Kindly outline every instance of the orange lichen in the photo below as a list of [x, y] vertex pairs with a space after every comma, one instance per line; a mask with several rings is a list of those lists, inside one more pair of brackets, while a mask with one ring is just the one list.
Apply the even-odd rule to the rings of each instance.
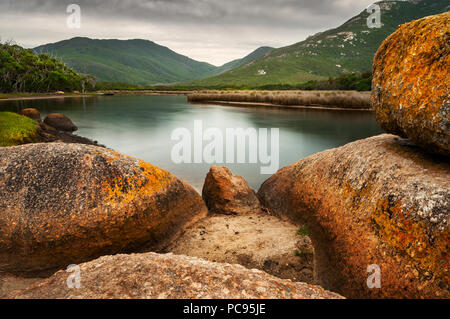
[[[123, 176], [117, 176], [112, 179], [105, 180], [102, 185], [102, 192], [106, 195], [105, 198], [109, 202], [126, 204], [138, 198], [144, 198], [145, 196], [149, 196], [162, 189], [173, 181], [173, 176], [169, 173], [155, 166], [140, 160], [139, 161], [139, 168], [135, 167], [133, 175]], [[110, 159], [112, 164], [115, 159]]]
[[[374, 221], [382, 241], [390, 247], [395, 249], [398, 252], [404, 253], [411, 261], [425, 273], [428, 272], [443, 280], [449, 285], [450, 279], [448, 274], [449, 266], [450, 229], [446, 228], [443, 232], [434, 232], [430, 237], [430, 231], [424, 222], [414, 220], [409, 217], [410, 211], [404, 210], [402, 202], [398, 201], [391, 204], [388, 198], [381, 198], [378, 202], [374, 214], [369, 217]], [[344, 184], [343, 191], [343, 195], [352, 200], [353, 212], [361, 212], [368, 209], [361, 206], [362, 202], [361, 199], [370, 197], [372, 190], [371, 184], [366, 185], [360, 189], [354, 189], [348, 181]]]
[[345, 191], [353, 198], [358, 197], [365, 197], [370, 195], [371, 193], [371, 184], [364, 185], [362, 188], [358, 189], [354, 189], [351, 185], [350, 181], [347, 181], [344, 186]]
[[445, 155], [449, 155], [448, 133], [445, 128], [450, 119], [445, 110], [448, 97], [448, 66], [450, 62], [450, 58], [448, 42], [450, 38], [450, 12], [428, 17], [408, 23], [403, 25], [382, 44], [374, 59], [374, 74], [372, 98], [372, 102], [377, 114], [378, 122], [387, 132], [409, 138], [419, 145]]
[[379, 200], [373, 219], [378, 228], [381, 238], [387, 245], [407, 254], [415, 264], [419, 266], [424, 272], [429, 272], [449, 283], [449, 277], [448, 273], [449, 265], [449, 258], [448, 253], [450, 242], [450, 232], [447, 227], [443, 232], [437, 232], [433, 233], [433, 239], [430, 239], [425, 223], [420, 221], [416, 221], [408, 218], [409, 212], [404, 210], [401, 201], [394, 204], [390, 203], [388, 199], [384, 198]]

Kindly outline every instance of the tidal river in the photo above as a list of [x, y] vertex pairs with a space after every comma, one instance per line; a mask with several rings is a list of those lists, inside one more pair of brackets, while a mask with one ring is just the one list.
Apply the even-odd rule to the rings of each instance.
[[[40, 110], [43, 119], [47, 114], [56, 112], [66, 114], [79, 128], [76, 134], [96, 140], [101, 144], [118, 151], [147, 161], [171, 172], [193, 186], [200, 191], [206, 174], [210, 166], [201, 155], [208, 151], [207, 144], [214, 140], [224, 147], [218, 153], [211, 151], [215, 159], [222, 157], [224, 162], [231, 147], [227, 148], [226, 133], [227, 129], [255, 129], [260, 139], [264, 130], [279, 129], [279, 145], [277, 154], [272, 154], [278, 149], [271, 145], [271, 135], [267, 134], [268, 142], [265, 153], [272, 156], [279, 155], [279, 168], [283, 167], [314, 153], [341, 146], [347, 143], [382, 133], [374, 118], [374, 114], [367, 111], [341, 111], [263, 108], [188, 104], [185, 96], [107, 96], [103, 97], [93, 97], [29, 100], [0, 102], [0, 110], [17, 111], [26, 107], [34, 107]], [[237, 163], [237, 157], [228, 163], [216, 163], [229, 167], [233, 173], [243, 176], [253, 188], [257, 189], [271, 175], [261, 174], [262, 160], [258, 149], [263, 147], [258, 143], [252, 143], [247, 137], [245, 145], [246, 150], [245, 163]], [[200, 140], [208, 137], [208, 130], [223, 136], [223, 142], [218, 141], [217, 135], [209, 136], [210, 140]], [[191, 158], [190, 163], [179, 163], [182, 157], [173, 156], [173, 152], [186, 158]], [[188, 136], [174, 136], [179, 139], [172, 139], [174, 132], [185, 132]], [[191, 154], [186, 154], [186, 149], [181, 148], [182, 143], [191, 147]], [[251, 164], [250, 158], [253, 151], [256, 158]], [[235, 145], [236, 157], [238, 152], [238, 142]]]

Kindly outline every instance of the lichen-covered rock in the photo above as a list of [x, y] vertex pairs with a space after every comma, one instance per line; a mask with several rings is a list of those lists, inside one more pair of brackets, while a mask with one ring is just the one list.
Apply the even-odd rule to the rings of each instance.
[[72, 132], [77, 131], [78, 129], [68, 117], [62, 114], [56, 113], [51, 113], [53, 114], [49, 114], [44, 120], [44, 123], [58, 130]]
[[206, 215], [207, 210], [201, 197], [194, 189], [169, 173], [143, 161], [129, 157], [108, 149], [78, 144], [49, 143], [2, 148], [0, 152], [0, 270], [21, 274], [41, 273], [96, 258], [103, 255], [121, 252], [133, 252], [144, 244], [147, 249], [155, 249], [168, 242], [179, 234], [185, 226]]
[[[263, 204], [274, 213], [287, 216], [296, 221], [306, 223], [315, 249], [315, 272], [318, 283], [323, 287], [348, 297], [433, 298], [449, 298], [450, 192], [450, 164], [442, 158], [433, 158], [411, 143], [391, 135], [381, 135], [310, 156], [279, 171], [264, 183], [258, 193]], [[378, 265], [381, 270], [381, 289], [368, 289], [367, 280], [370, 275], [367, 271], [369, 265]]]
[[30, 118], [37, 121], [41, 121], [41, 118], [40, 113], [37, 109], [33, 108], [25, 108], [20, 111], [19, 114]]
[[321, 299], [325, 298], [334, 299], [343, 298], [337, 294], [329, 292], [320, 287], [278, 279], [259, 270], [250, 270], [238, 265], [221, 264], [208, 262], [200, 259], [184, 256], [178, 256], [170, 254], [160, 255], [153, 253], [140, 254], [107, 256], [80, 265], [80, 288], [68, 288], [67, 282], [71, 273], [61, 270], [49, 278], [39, 282], [24, 290], [10, 293], [5, 298], [32, 299], [76, 298], [89, 299], [111, 299], [115, 298], [126, 299], [199, 299], [270, 298]]
[[226, 214], [244, 214], [253, 212], [257, 212], [261, 210], [261, 206], [255, 192], [241, 176], [233, 175], [228, 168], [219, 166], [211, 166], [210, 170], [206, 177], [202, 192], [202, 196], [208, 208], [211, 213]]
[[375, 109], [378, 123], [389, 133], [408, 138], [428, 151], [450, 156], [450, 106], [449, 83], [450, 53], [450, 12], [428, 17], [403, 25], [382, 44], [375, 57], [373, 65], [373, 80], [372, 103]]

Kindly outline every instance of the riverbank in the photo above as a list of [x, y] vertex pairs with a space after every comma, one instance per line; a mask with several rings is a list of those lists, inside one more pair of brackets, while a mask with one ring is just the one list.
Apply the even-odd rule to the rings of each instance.
[[15, 101], [20, 100], [53, 99], [69, 98], [84, 97], [89, 97], [100, 96], [104, 94], [92, 93], [76, 93], [66, 94], [44, 93], [2, 93], [0, 96], [0, 101]]

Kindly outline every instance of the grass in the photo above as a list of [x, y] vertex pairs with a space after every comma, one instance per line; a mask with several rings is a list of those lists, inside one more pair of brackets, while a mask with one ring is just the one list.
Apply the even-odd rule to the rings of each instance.
[[306, 227], [302, 227], [297, 231], [297, 235], [302, 236], [307, 236], [309, 235], [309, 231]]
[[188, 95], [188, 102], [228, 102], [251, 103], [256, 103], [292, 106], [322, 106], [331, 107], [354, 108], [371, 108], [370, 97], [370, 92], [344, 91], [243, 91], [199, 91]]
[[37, 122], [27, 117], [22, 116], [15, 113], [7, 112], [0, 112], [0, 146], [13, 146], [31, 142], [37, 141], [38, 131]]

